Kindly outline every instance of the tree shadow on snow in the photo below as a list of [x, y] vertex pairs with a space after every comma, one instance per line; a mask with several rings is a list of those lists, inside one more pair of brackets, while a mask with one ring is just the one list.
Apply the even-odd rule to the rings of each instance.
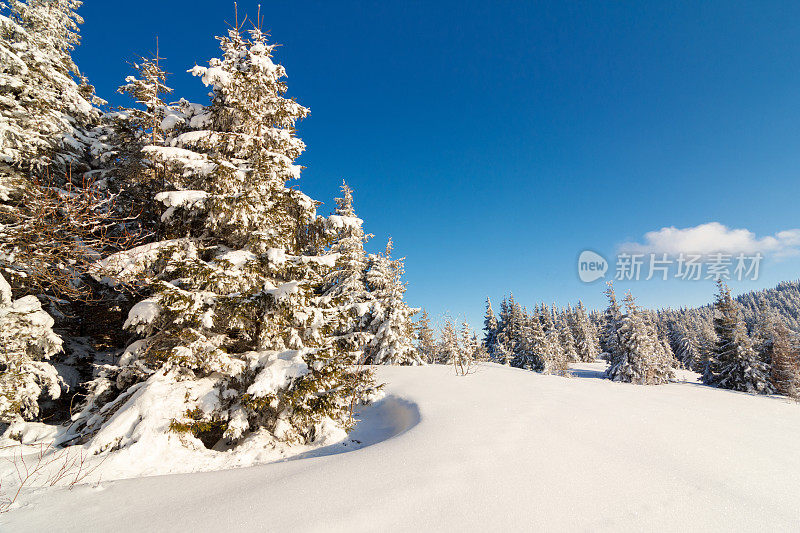
[[333, 455], [358, 450], [395, 437], [407, 431], [419, 423], [421, 416], [417, 405], [400, 397], [390, 395], [370, 405], [361, 407], [358, 411], [356, 417], [359, 421], [344, 441], [305, 452], [286, 459], [288, 461]]

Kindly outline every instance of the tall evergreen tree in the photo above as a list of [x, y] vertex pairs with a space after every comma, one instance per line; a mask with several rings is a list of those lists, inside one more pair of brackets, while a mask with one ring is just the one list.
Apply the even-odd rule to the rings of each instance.
[[101, 114], [97, 106], [103, 104], [71, 58], [80, 39], [78, 30], [82, 20], [76, 11], [82, 2], [71, 0], [15, 0], [0, 3], [0, 270], [18, 298], [5, 306], [3, 331], [8, 362], [0, 365], [0, 387], [9, 392], [13, 411], [29, 420], [43, 415], [42, 401], [59, 398], [76, 382], [59, 378], [49, 360], [66, 357], [61, 349], [71, 347], [69, 336], [85, 328], [79, 317], [94, 292], [85, 275], [88, 268], [99, 256], [118, 250], [110, 236], [114, 233], [117, 222], [112, 214], [113, 196], [91, 175], [91, 148], [97, 141], [93, 129]]
[[374, 336], [366, 348], [365, 359], [369, 364], [393, 364], [416, 365], [422, 362], [417, 351], [413, 345], [413, 324], [411, 318], [418, 310], [410, 307], [402, 300], [406, 287], [401, 278], [404, 272], [403, 259], [394, 260], [391, 258], [392, 242], [390, 238], [385, 254], [370, 255], [367, 276], [368, 287], [374, 298], [372, 310], [370, 329]]
[[760, 361], [768, 367], [771, 383], [776, 392], [791, 397], [800, 397], [800, 351], [793, 344], [791, 332], [767, 301], [763, 298], [759, 303], [759, 313], [757, 317], [753, 337], [754, 347]]
[[90, 133], [100, 114], [97, 105], [102, 103], [74, 63], [71, 54], [80, 41], [78, 27], [82, 20], [75, 10], [82, 4], [76, 0], [15, 0], [8, 3], [0, 3], [0, 59], [2, 75], [0, 86], [0, 266], [7, 273], [9, 284], [26, 293], [48, 293], [63, 299], [85, 294], [80, 278], [84, 273], [84, 268], [107, 250], [97, 249], [111, 223], [96, 220], [109, 208], [107, 194], [87, 176], [90, 166], [90, 146], [96, 141]]
[[472, 358], [474, 362], [486, 362], [490, 361], [490, 357], [483, 343], [478, 340], [477, 333], [473, 332], [471, 344], [474, 348]]
[[[370, 331], [370, 311], [374, 304], [374, 296], [368, 289], [366, 280], [368, 264], [367, 256], [364, 250], [364, 244], [372, 235], [365, 234], [362, 228], [363, 221], [357, 217], [353, 205], [352, 190], [344, 182], [342, 186], [342, 197], [336, 199], [337, 207], [335, 213], [327, 218], [327, 225], [335, 240], [329, 250], [337, 256], [334, 268], [324, 275], [322, 293], [325, 303], [342, 308], [345, 312], [337, 316], [338, 322], [332, 325], [337, 335], [343, 342], [343, 348], [352, 351], [363, 351], [374, 337], [374, 332]], [[379, 280], [384, 284], [391, 285], [395, 280]], [[387, 276], [391, 276], [391, 272], [386, 271]]]
[[420, 316], [415, 325], [417, 348], [421, 360], [427, 363], [435, 363], [437, 348], [435, 336], [430, 324], [430, 320], [426, 310], [422, 309]]
[[572, 333], [572, 330], [568, 322], [566, 316], [557, 322], [557, 327], [559, 330], [561, 344], [567, 361], [572, 362], [576, 362], [580, 360], [577, 349], [576, 343]]
[[541, 365], [541, 372], [548, 374], [567, 375], [569, 370], [568, 359], [562, 345], [560, 330], [556, 326], [553, 320], [551, 311], [543, 304], [539, 314], [545, 336], [547, 348], [543, 354], [544, 358]]
[[702, 374], [704, 383], [710, 379], [712, 370], [711, 362], [713, 358], [714, 352], [718, 339], [712, 322], [704, 320], [695, 321], [699, 326], [697, 330], [698, 334], [698, 348], [699, 358], [696, 363], [694, 370]]
[[511, 354], [510, 366], [531, 370], [533, 369], [533, 357], [529, 350], [531, 342], [530, 338], [532, 334], [529, 323], [528, 317], [526, 316], [520, 327], [519, 334], [519, 339], [512, 355]]
[[492, 356], [492, 361], [502, 365], [511, 365], [515, 358], [514, 354], [510, 345], [511, 344], [504, 331], [502, 331], [498, 336], [495, 346], [495, 350]]
[[470, 326], [465, 319], [461, 324], [460, 339], [460, 349], [457, 360], [454, 363], [459, 374], [462, 375], [469, 373], [470, 369], [476, 361], [481, 347]]
[[[350, 428], [353, 400], [372, 386], [372, 371], [353, 369], [353, 353], [344, 349], [331, 324], [337, 324], [344, 310], [320, 298], [324, 276], [334, 266], [337, 255], [324, 251], [332, 239], [325, 220], [315, 213], [317, 203], [285, 183], [299, 177], [301, 168], [293, 162], [304, 151], [304, 144], [294, 133], [295, 122], [307, 115], [308, 110], [285, 96], [284, 68], [271, 60], [274, 46], [258, 28], [244, 35], [234, 27], [219, 39], [223, 57], [210, 60], [208, 67], [196, 66], [190, 71], [213, 89], [210, 106], [181, 103], [181, 120], [173, 120], [165, 144], [145, 146], [145, 152], [172, 171], [176, 189], [155, 195], [167, 207], [165, 239], [106, 262], [107, 269], [127, 269], [135, 257], [149, 282], [143, 299], [132, 308], [125, 325], [142, 337], [128, 348], [121, 361], [128, 373], [138, 370], [147, 387], [193, 377], [205, 377], [216, 382], [218, 403], [197, 405], [187, 398], [186, 414], [176, 414], [176, 427], [186, 427], [210, 446], [221, 437], [234, 444], [251, 431], [263, 427], [280, 439], [309, 442], [329, 423]], [[88, 417], [85, 431], [90, 433], [103, 417]]]
[[0, 273], [0, 368], [0, 425], [21, 420], [33, 420], [40, 416], [42, 401], [49, 399], [58, 399], [65, 388], [61, 377], [48, 359], [62, 350], [62, 340], [52, 330], [54, 321], [42, 308], [38, 299], [31, 294], [13, 301], [11, 287]]
[[584, 307], [580, 301], [574, 311], [573, 318], [576, 346], [580, 360], [586, 362], [593, 362], [598, 354], [598, 343], [597, 336]]
[[460, 358], [461, 347], [459, 345], [459, 340], [455, 328], [451, 319], [446, 318], [442, 329], [439, 341], [437, 360], [438, 364], [451, 364]]
[[163, 99], [172, 93], [172, 89], [166, 85], [167, 74], [163, 68], [157, 47], [154, 57], [144, 57], [132, 64], [135, 74], [125, 77], [125, 84], [119, 87], [117, 92], [128, 95], [137, 106], [121, 108], [105, 115], [103, 123], [99, 128], [98, 142], [93, 151], [102, 164], [104, 177], [122, 194], [122, 207], [130, 212], [136, 213], [140, 231], [158, 232], [159, 219], [164, 207], [154, 199], [157, 193], [173, 186], [162, 164], [145, 152], [144, 147], [164, 146], [165, 137], [164, 132], [172, 127], [174, 120], [180, 120], [179, 113]]
[[636, 305], [633, 297], [629, 292], [625, 298], [626, 313], [619, 322], [616, 351], [607, 372], [607, 376], [614, 381], [628, 382], [647, 385], [665, 383], [674, 377], [669, 359], [665, 356], [663, 349], [653, 327]]
[[76, 176], [88, 168], [88, 149], [92, 142], [89, 130], [100, 115], [96, 105], [102, 102], [94, 94], [94, 89], [81, 74], [70, 55], [80, 41], [78, 25], [84, 22], [76, 11], [82, 2], [75, 0], [13, 0], [0, 7], [0, 55], [3, 59], [5, 81], [0, 89], [3, 94], [0, 104], [0, 173], [6, 186], [20, 173], [44, 176], [47, 172], [63, 181], [73, 172]]
[[486, 303], [486, 312], [484, 322], [484, 337], [483, 344], [490, 357], [493, 355], [498, 333], [498, 322], [493, 310], [490, 299], [487, 296]]
[[672, 333], [671, 344], [675, 346], [674, 353], [676, 358], [685, 368], [692, 369], [696, 369], [700, 367], [702, 357], [700, 335], [696, 322], [693, 321], [695, 325], [689, 325], [684, 321], [680, 321], [673, 326]]
[[792, 339], [792, 334], [788, 327], [781, 321], [776, 321], [772, 338], [770, 358], [771, 362], [770, 369], [771, 382], [777, 393], [793, 398], [800, 398], [800, 350]]
[[512, 293], [508, 298], [504, 298], [501, 302], [500, 318], [498, 322], [498, 331], [495, 344], [495, 349], [494, 360], [501, 364], [511, 365], [518, 352], [521, 339], [521, 330], [523, 315], [520, 305], [515, 300]]
[[717, 340], [709, 365], [709, 372], [704, 378], [707, 383], [718, 387], [753, 393], [772, 393], [774, 389], [769, 378], [769, 370], [766, 364], [760, 360], [747, 334], [738, 305], [732, 298], [728, 287], [720, 280], [718, 284], [718, 292], [715, 303], [714, 328]]
[[519, 352], [514, 361], [514, 366], [525, 369], [541, 372], [546, 370], [549, 355], [548, 351], [550, 347], [538, 316], [528, 316], [523, 326], [523, 337]]
[[617, 302], [612, 282], [608, 281], [605, 293], [609, 300], [609, 304], [604, 314], [604, 318], [602, 332], [600, 338], [600, 346], [606, 358], [610, 361], [619, 356], [618, 350], [619, 338], [618, 330], [622, 316], [620, 308]]
[[752, 336], [753, 346], [759, 357], [759, 359], [767, 365], [771, 365], [773, 347], [775, 339], [777, 324], [777, 318], [772, 309], [768, 306], [766, 301], [762, 299], [759, 304], [759, 310]]

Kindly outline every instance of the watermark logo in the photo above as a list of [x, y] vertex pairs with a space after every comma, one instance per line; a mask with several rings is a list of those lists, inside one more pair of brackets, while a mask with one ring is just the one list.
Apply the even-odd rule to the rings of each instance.
[[758, 280], [763, 256], [760, 252], [749, 254], [740, 253], [736, 255], [718, 252], [710, 254], [691, 254], [681, 253], [676, 256], [671, 256], [666, 253], [657, 254], [623, 253], [617, 255], [615, 280], [647, 280], [656, 279], [667, 280], [671, 272], [674, 279], [698, 281], [699, 280]]
[[604, 277], [608, 269], [608, 263], [605, 258], [593, 251], [589, 250], [584, 250], [580, 255], [578, 261], [578, 274], [581, 281], [586, 283], [590, 283]]
[[[617, 254], [613, 279], [622, 281], [657, 280], [677, 279], [694, 281], [703, 280], [758, 280], [763, 257], [761, 253], [748, 254], [740, 253], [736, 255], [723, 253], [701, 254], [688, 254], [682, 253], [673, 256], [666, 253], [624, 253]], [[585, 250], [580, 255], [578, 261], [578, 274], [581, 282], [590, 283], [604, 277], [609, 268], [609, 264], [604, 257], [591, 250]]]

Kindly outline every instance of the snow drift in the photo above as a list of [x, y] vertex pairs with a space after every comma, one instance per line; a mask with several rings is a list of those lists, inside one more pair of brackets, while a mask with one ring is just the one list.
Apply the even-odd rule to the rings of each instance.
[[249, 468], [110, 481], [115, 472], [109, 466], [102, 483], [66, 489], [43, 489], [26, 495], [20, 508], [0, 517], [0, 529], [12, 531], [173, 530], [377, 531], [396, 530], [639, 530], [795, 529], [800, 521], [800, 454], [800, 405], [777, 397], [760, 397], [706, 387], [692, 381], [697, 375], [684, 373], [685, 382], [650, 387], [612, 382], [601, 378], [604, 364], [575, 364], [573, 379], [550, 376], [489, 364], [480, 365], [474, 374], [458, 378], [448, 366], [378, 368], [378, 378], [387, 383], [385, 399], [361, 410], [361, 422], [345, 441], [310, 450], [294, 459]]

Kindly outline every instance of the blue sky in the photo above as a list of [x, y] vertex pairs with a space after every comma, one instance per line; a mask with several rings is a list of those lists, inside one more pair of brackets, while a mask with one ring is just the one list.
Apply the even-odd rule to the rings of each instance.
[[[576, 261], [582, 249], [594, 249], [610, 259], [624, 242], [645, 243], [644, 234], [666, 227], [688, 228], [712, 222], [753, 232], [755, 240], [799, 227], [800, 111], [800, 4], [793, 2], [401, 2], [292, 2], [265, 2], [262, 11], [266, 28], [281, 46], [276, 57], [288, 70], [289, 93], [312, 110], [298, 128], [309, 149], [300, 161], [307, 167], [297, 186], [325, 204], [320, 212], [328, 213], [343, 177], [355, 190], [357, 209], [378, 250], [391, 234], [397, 254], [406, 256], [409, 302], [437, 314], [464, 315], [479, 327], [486, 295], [497, 300], [511, 290], [522, 303], [583, 301], [591, 307], [604, 307], [603, 281], [585, 285], [578, 279]], [[207, 88], [184, 71], [219, 54], [215, 39], [233, 18], [232, 1], [138, 1], [134, 9], [127, 4], [88, 0], [79, 12], [86, 19], [76, 60], [102, 97], [117, 105], [127, 102], [113, 92], [129, 72], [126, 62], [153, 51], [157, 34], [176, 96], [205, 103]], [[629, 287], [645, 306], [694, 305], [710, 302], [714, 289], [711, 281], [643, 281], [619, 284], [618, 293]], [[758, 282], [731, 284], [735, 292], [771, 286], [783, 279], [797, 279], [800, 262], [789, 245], [777, 255], [768, 252]], [[241, 2], [238, 13], [256, 14], [256, 2]]]

